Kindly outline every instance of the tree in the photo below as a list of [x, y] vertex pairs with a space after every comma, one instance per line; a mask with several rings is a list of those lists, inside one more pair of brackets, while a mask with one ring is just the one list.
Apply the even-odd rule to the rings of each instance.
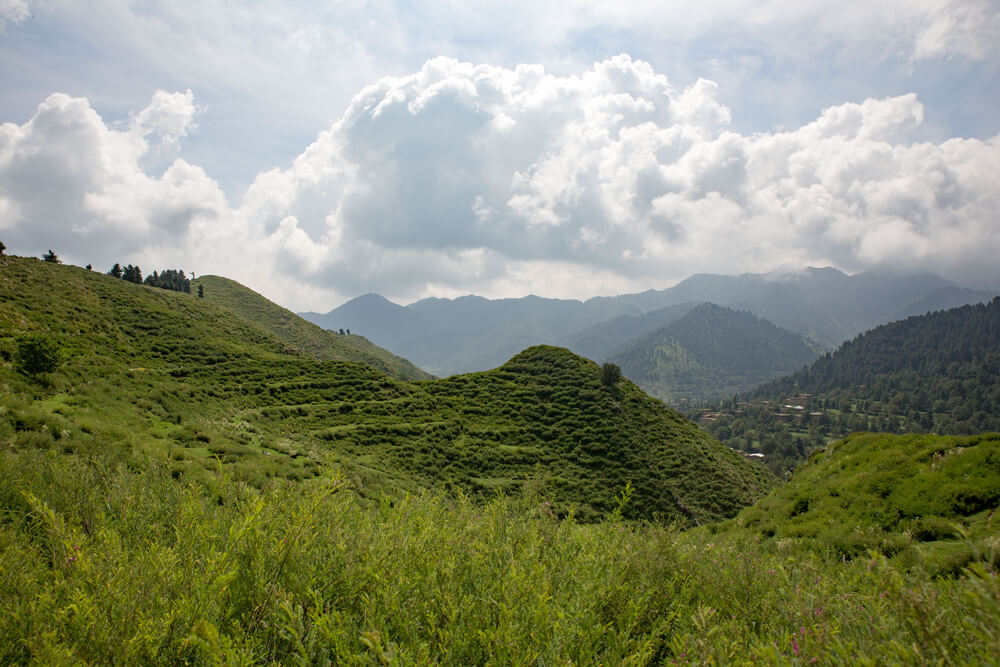
[[42, 256], [42, 259], [47, 262], [59, 264], [63, 263], [61, 260], [50, 248], [47, 253]]
[[621, 378], [621, 368], [617, 365], [609, 362], [603, 364], [601, 368], [601, 381], [605, 386], [612, 387], [616, 385]]
[[85, 268], [89, 271], [93, 270], [92, 269], [92, 264], [90, 264], [88, 263]]
[[108, 274], [116, 278], [122, 278], [123, 272], [121, 265], [119, 263], [115, 263], [113, 267], [109, 270]]
[[0, 255], [1, 257], [6, 249], [6, 248], [5, 244], [1, 241], [0, 242]]
[[15, 353], [15, 368], [29, 375], [36, 376], [40, 373], [51, 372], [59, 365], [59, 347], [53, 340], [41, 335], [27, 335], [20, 337], [17, 341], [17, 349]]
[[197, 294], [199, 298], [204, 298], [204, 289], [203, 285], [199, 284]]

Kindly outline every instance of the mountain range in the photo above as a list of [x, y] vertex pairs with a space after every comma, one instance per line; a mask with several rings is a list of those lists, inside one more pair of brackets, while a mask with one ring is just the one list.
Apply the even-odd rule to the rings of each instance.
[[700, 303], [712, 303], [755, 315], [827, 349], [877, 325], [914, 314], [986, 300], [996, 293], [967, 289], [934, 274], [862, 273], [850, 276], [835, 268], [810, 268], [796, 273], [724, 275], [697, 274], [670, 288], [580, 301], [537, 297], [491, 300], [474, 296], [449, 299], [432, 298], [401, 306], [375, 294], [362, 295], [327, 313], [302, 312], [304, 318], [326, 329], [351, 329], [438, 376], [493, 368], [522, 348], [536, 344], [559, 344], [598, 360], [626, 344], [672, 322]]

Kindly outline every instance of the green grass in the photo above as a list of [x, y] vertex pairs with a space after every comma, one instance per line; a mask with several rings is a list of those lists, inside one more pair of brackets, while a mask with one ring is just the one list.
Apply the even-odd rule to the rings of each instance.
[[[529, 482], [542, 485], [552, 497], [561, 516], [574, 509], [580, 520], [598, 520], [614, 509], [617, 495], [630, 483], [634, 492], [626, 517], [693, 524], [729, 517], [767, 491], [776, 480], [768, 473], [721, 446], [681, 416], [624, 381], [611, 388], [601, 384], [598, 366], [563, 349], [543, 346], [527, 350], [494, 371], [412, 383], [386, 374], [376, 367], [342, 360], [323, 360], [297, 335], [327, 334], [288, 313], [230, 281], [206, 278], [205, 298], [136, 285], [72, 267], [12, 257], [0, 272], [5, 299], [0, 308], [0, 378], [3, 387], [0, 441], [16, 448], [46, 446], [84, 452], [96, 440], [118, 441], [125, 451], [165, 460], [177, 479], [211, 485], [220, 465], [233, 478], [263, 488], [276, 480], [309, 478], [328, 465], [338, 465], [361, 492], [371, 497], [428, 488], [457, 488], [474, 495], [489, 496], [496, 488], [512, 491]], [[16, 373], [6, 352], [26, 330], [45, 334], [60, 343], [65, 357], [60, 369], [38, 380]]]
[[956, 572], [990, 548], [986, 545], [1000, 538], [1000, 520], [993, 520], [1000, 503], [1000, 435], [962, 436], [856, 434], [814, 453], [789, 481], [732, 520], [729, 525], [744, 526], [774, 540], [791, 539], [804, 541], [845, 558], [863, 557], [872, 549], [908, 565], [920, 559], [930, 571], [948, 574]]
[[746, 530], [681, 532], [652, 524], [624, 522], [617, 513], [604, 523], [583, 525], [554, 515], [546, 498], [531, 491], [484, 501], [424, 492], [375, 503], [365, 501], [336, 472], [299, 484], [281, 484], [262, 491], [228, 479], [218, 480], [213, 491], [177, 483], [161, 463], [124, 465], [112, 447], [96, 447], [85, 455], [28, 449], [0, 453], [0, 661], [4, 664], [449, 664], [989, 664], [1000, 654], [1000, 588], [988, 554], [954, 579], [935, 579], [918, 565], [903, 571], [876, 555], [846, 561], [798, 543], [763, 539]]
[[205, 300], [229, 309], [285, 342], [295, 350], [302, 351], [320, 360], [332, 360], [351, 361], [368, 365], [381, 370], [391, 376], [406, 380], [431, 379], [431, 375], [418, 368], [410, 362], [374, 345], [364, 337], [356, 335], [341, 335], [325, 330], [268, 300], [262, 296], [237, 282], [217, 276], [204, 276], [192, 282], [193, 292], [197, 292], [198, 286], [203, 287]]

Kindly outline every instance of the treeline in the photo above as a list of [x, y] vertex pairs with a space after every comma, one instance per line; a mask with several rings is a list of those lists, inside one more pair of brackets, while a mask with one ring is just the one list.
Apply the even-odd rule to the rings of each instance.
[[[168, 269], [161, 272], [155, 271], [143, 279], [140, 267], [129, 264], [124, 266], [117, 263], [108, 271], [109, 275], [137, 284], [144, 284], [148, 286], [180, 292], [187, 293], [191, 292], [190, 280], [185, 274], [183, 270]], [[203, 296], [203, 289], [199, 285], [199, 296]]]
[[[970, 434], [1000, 430], [1000, 297], [987, 304], [976, 304], [914, 317], [882, 326], [861, 335], [801, 371], [760, 386], [719, 405], [720, 419], [703, 426], [726, 444], [739, 450], [764, 452], [773, 471], [796, 466], [813, 448], [852, 432]], [[781, 405], [789, 396], [813, 394], [802, 411], [787, 411]]]

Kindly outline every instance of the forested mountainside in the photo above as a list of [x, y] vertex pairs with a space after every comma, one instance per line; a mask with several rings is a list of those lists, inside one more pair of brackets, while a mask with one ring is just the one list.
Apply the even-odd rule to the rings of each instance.
[[1000, 430], [1000, 298], [989, 303], [972, 305], [922, 315], [880, 326], [848, 342], [801, 371], [760, 386], [726, 402], [702, 416], [703, 426], [732, 447], [765, 453], [773, 470], [794, 466], [812, 449], [851, 431], [871, 430], [894, 433], [915, 432], [966, 434]]
[[621, 365], [623, 373], [646, 391], [674, 406], [684, 408], [716, 400], [801, 368], [816, 358], [820, 352], [816, 345], [789, 331], [780, 328], [747, 312], [739, 312], [712, 304], [701, 304], [671, 324], [626, 345], [608, 357], [609, 361]]
[[[321, 360], [306, 350], [329, 339], [307, 326], [292, 327], [281, 312], [239, 286], [205, 278], [205, 297], [157, 289], [76, 268], [11, 257], [2, 268], [0, 315], [0, 381], [4, 385], [0, 426], [13, 447], [42, 447], [82, 454], [97, 440], [114, 442], [124, 452], [166, 458], [172, 474], [181, 479], [209, 483], [217, 469], [260, 487], [274, 479], [307, 479], [329, 465], [338, 465], [364, 495], [374, 496], [448, 486], [479, 497], [519, 489], [529, 482], [547, 490], [560, 513], [575, 509], [580, 518], [595, 520], [612, 511], [625, 487], [632, 488], [627, 516], [685, 523], [702, 522], [733, 514], [768, 489], [774, 480], [766, 470], [727, 449], [681, 416], [626, 381], [603, 385], [598, 365], [558, 348], [529, 348], [495, 371], [432, 381], [406, 382], [362, 363]], [[21, 354], [40, 339], [57, 348], [61, 358], [53, 371], [31, 369]], [[219, 289], [219, 303], [212, 303], [211, 289]]]

